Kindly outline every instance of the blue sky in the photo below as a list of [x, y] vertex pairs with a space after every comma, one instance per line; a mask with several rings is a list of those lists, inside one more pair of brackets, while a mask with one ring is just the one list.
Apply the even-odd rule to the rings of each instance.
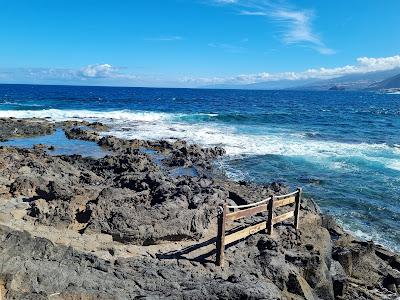
[[0, 82], [24, 83], [91, 84], [142, 86], [198, 86], [216, 83], [248, 83], [271, 80], [288, 79], [322, 78], [358, 72], [366, 72], [400, 67], [400, 39], [397, 34], [400, 0], [375, 1], [371, 0], [302, 1], [246, 0], [96, 0], [0, 0]]

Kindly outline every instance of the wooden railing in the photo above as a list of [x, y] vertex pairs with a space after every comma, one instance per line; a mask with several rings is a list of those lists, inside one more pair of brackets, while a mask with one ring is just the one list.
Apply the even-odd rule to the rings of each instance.
[[[270, 236], [273, 231], [273, 225], [290, 218], [294, 218], [294, 226], [297, 231], [299, 224], [299, 217], [301, 197], [302, 190], [299, 188], [294, 192], [286, 195], [278, 196], [272, 196], [259, 202], [251, 204], [238, 206], [228, 206], [226, 203], [218, 208], [218, 230], [216, 244], [216, 264], [219, 266], [223, 265], [225, 249], [225, 246], [237, 241], [245, 238], [265, 229]], [[226, 236], [226, 224], [230, 221], [235, 221], [243, 218], [250, 217], [266, 211], [268, 212], [267, 220], [245, 228], [230, 234]], [[295, 203], [295, 209], [286, 213], [274, 217], [273, 214], [275, 208], [281, 207]], [[229, 212], [229, 209], [240, 209], [237, 211]]]

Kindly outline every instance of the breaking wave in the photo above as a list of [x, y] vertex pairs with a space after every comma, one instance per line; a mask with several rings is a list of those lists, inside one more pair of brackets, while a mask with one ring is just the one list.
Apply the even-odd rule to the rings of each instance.
[[184, 139], [207, 146], [222, 146], [226, 148], [228, 155], [234, 157], [246, 155], [277, 155], [294, 157], [299, 156], [327, 166], [331, 168], [340, 168], [342, 165], [337, 162], [337, 158], [356, 158], [362, 160], [366, 163], [377, 163], [394, 170], [399, 170], [400, 148], [385, 144], [353, 143], [347, 143], [329, 140], [318, 140], [319, 133], [311, 133], [312, 139], [309, 134], [295, 132], [289, 133], [285, 130], [279, 131], [265, 132], [261, 130], [250, 132], [242, 129], [240, 125], [212, 122], [198, 123], [184, 122], [188, 119], [192, 120], [198, 118], [212, 118], [217, 114], [189, 114], [123, 110], [112, 111], [46, 109], [48, 110], [0, 110], [0, 117], [33, 118], [47, 118], [53, 121], [76, 120], [98, 121], [114, 125], [110, 134], [123, 138], [158, 139], [164, 139], [175, 138]]

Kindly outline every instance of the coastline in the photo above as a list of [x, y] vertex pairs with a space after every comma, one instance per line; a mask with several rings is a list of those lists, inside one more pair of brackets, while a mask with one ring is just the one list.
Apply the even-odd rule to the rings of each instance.
[[[215, 237], [216, 207], [225, 201], [234, 204], [246, 204], [258, 201], [272, 194], [284, 194], [289, 191], [287, 187], [274, 183], [265, 186], [233, 181], [213, 173], [213, 161], [224, 154], [224, 149], [218, 147], [207, 149], [178, 140], [163, 141], [124, 140], [113, 137], [102, 137], [98, 132], [107, 129], [103, 124], [85, 122], [60, 122], [55, 124], [39, 119], [20, 120], [14, 119], [2, 119], [0, 138], [4, 140], [17, 136], [32, 136], [55, 132], [57, 128], [62, 129], [68, 138], [96, 143], [111, 154], [96, 159], [74, 155], [51, 156], [51, 149], [42, 144], [29, 151], [10, 147], [0, 147], [1, 174], [0, 191], [1, 214], [0, 219], [2, 269], [0, 275], [0, 294], [10, 298], [53, 297], [76, 299], [90, 297], [123, 299], [138, 295], [156, 297], [169, 294], [171, 298], [215, 298], [318, 299], [397, 299], [400, 288], [400, 256], [370, 242], [364, 242], [343, 231], [332, 217], [322, 215], [314, 201], [305, 198], [301, 207], [300, 229], [296, 232], [288, 223], [277, 225], [274, 236], [258, 233], [230, 247], [226, 252], [227, 266], [220, 268], [213, 265], [213, 259], [182, 250], [195, 245], [204, 243]], [[59, 283], [44, 279], [56, 270]], [[196, 251], [210, 250], [211, 244]], [[266, 216], [255, 216], [251, 221], [256, 221]]]
[[[218, 162], [221, 170], [236, 181], [243, 180], [262, 184], [278, 180], [289, 185], [293, 189], [301, 185], [308, 196], [316, 199], [322, 210], [331, 214], [348, 230], [361, 239], [372, 240], [398, 252], [400, 248], [400, 233], [397, 229], [400, 221], [399, 207], [400, 183], [399, 120], [396, 96], [355, 92], [339, 93], [322, 92], [318, 93], [308, 92], [239, 91], [231, 92], [194, 90], [190, 91], [169, 89], [126, 89], [54, 87], [11, 88], [11, 95], [6, 89], [2, 89], [5, 98], [0, 102], [0, 117], [45, 118], [54, 122], [70, 120], [100, 121], [113, 127], [107, 134], [126, 139], [158, 140], [174, 137], [205, 147], [222, 146], [228, 153]], [[68, 149], [77, 147], [67, 141], [55, 151], [61, 154], [71, 154]], [[38, 92], [42, 100], [38, 101], [34, 96]], [[305, 99], [311, 99], [312, 106]], [[48, 143], [44, 140], [35, 143]]]

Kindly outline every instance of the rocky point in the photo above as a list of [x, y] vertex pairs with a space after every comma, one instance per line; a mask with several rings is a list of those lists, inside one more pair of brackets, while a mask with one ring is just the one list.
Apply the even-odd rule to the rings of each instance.
[[[52, 145], [43, 145], [28, 149], [0, 146], [0, 299], [277, 299], [398, 299], [400, 290], [400, 256], [371, 242], [360, 241], [344, 231], [333, 218], [322, 214], [313, 199], [303, 199], [300, 212], [300, 228], [295, 230], [290, 220], [276, 225], [272, 236], [260, 232], [227, 247], [224, 267], [215, 266], [215, 246], [217, 207], [226, 202], [237, 206], [259, 201], [271, 195], [281, 195], [289, 192], [288, 186], [278, 183], [262, 185], [232, 181], [215, 171], [214, 162], [226, 153], [221, 147], [205, 148], [180, 140], [157, 141], [125, 140], [105, 135], [109, 127], [100, 123], [62, 122], [55, 124], [39, 119], [20, 120], [14, 119], [1, 119], [0, 138], [4, 140], [17, 137], [50, 134], [61, 127], [68, 138], [92, 141], [112, 153], [102, 158], [83, 157], [79, 155], [52, 155]], [[236, 222], [227, 230], [265, 220], [266, 214], [262, 213]], [[193, 169], [195, 176], [180, 175], [181, 170]], [[284, 213], [293, 207], [278, 208], [275, 213]]]

